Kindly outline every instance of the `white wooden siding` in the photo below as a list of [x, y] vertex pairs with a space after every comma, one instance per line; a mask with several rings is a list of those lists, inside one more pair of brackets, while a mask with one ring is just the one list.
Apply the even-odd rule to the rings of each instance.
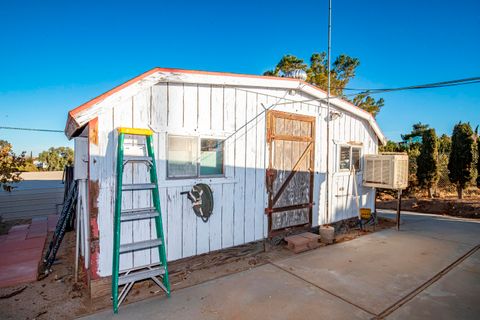
[[[103, 110], [99, 115], [98, 128], [98, 145], [90, 144], [90, 179], [99, 182], [98, 211], [98, 223], [100, 238], [99, 276], [106, 276], [111, 274], [113, 214], [115, 182], [116, 142], [116, 128], [121, 126], [150, 127], [155, 131], [154, 140], [164, 232], [166, 239], [167, 256], [170, 261], [262, 239], [267, 236], [267, 217], [264, 212], [267, 200], [265, 185], [265, 168], [268, 161], [265, 137], [265, 116], [264, 109], [281, 102], [273, 109], [317, 117], [316, 126], [313, 225], [327, 223], [325, 206], [326, 136], [326, 106], [318, 102], [299, 102], [313, 97], [297, 90], [293, 96], [284, 89], [270, 88], [234, 87], [217, 85], [184, 83], [158, 83]], [[176, 180], [166, 180], [166, 138], [169, 133], [216, 137], [223, 138], [232, 136], [224, 142], [225, 177]], [[368, 122], [343, 111], [343, 116], [331, 122], [331, 136], [334, 141], [362, 141], [362, 154], [376, 153], [377, 139]], [[336, 174], [336, 143], [331, 143], [330, 153], [332, 174], [330, 199], [332, 207], [329, 223], [357, 215], [351, 192], [344, 197], [337, 197], [338, 186], [348, 187], [348, 174]], [[213, 191], [215, 205], [213, 214], [207, 223], [196, 217], [187, 198], [179, 193], [190, 189], [197, 182], [209, 183]], [[122, 222], [122, 243], [147, 239], [155, 236], [153, 221]], [[159, 253], [154, 249], [138, 252], [121, 254], [120, 269], [157, 262]], [[125, 192], [122, 202], [125, 208], [148, 206], [152, 203], [148, 191]], [[141, 164], [128, 164], [125, 168], [124, 183], [147, 181], [148, 174]], [[362, 205], [373, 207], [373, 190], [359, 187]], [[126, 152], [139, 153], [145, 146], [139, 139], [126, 136], [126, 143], [133, 145]]]

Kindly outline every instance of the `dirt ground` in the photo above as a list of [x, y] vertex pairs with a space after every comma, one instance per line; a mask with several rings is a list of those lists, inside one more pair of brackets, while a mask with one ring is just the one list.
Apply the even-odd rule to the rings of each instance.
[[[0, 289], [0, 307], [2, 319], [71, 319], [103, 309], [111, 308], [111, 300], [107, 297], [93, 301], [89, 300], [86, 284], [74, 282], [74, 264], [75, 236], [74, 232], [68, 232], [65, 237], [58, 254], [58, 261], [53, 265], [51, 273], [47, 276], [41, 276], [39, 280], [33, 283], [7, 288]], [[254, 256], [244, 257], [232, 262], [191, 272], [184, 272], [178, 275], [171, 274], [171, 283], [173, 291], [227, 275], [249, 269], [267, 262], [285, 258], [295, 254], [288, 250], [285, 245], [281, 244]], [[375, 231], [372, 225], [362, 231], [351, 223], [342, 222], [336, 224], [336, 236], [335, 243], [348, 241]], [[145, 281], [136, 284], [124, 303], [130, 303], [164, 293], [150, 281]], [[377, 231], [395, 226], [394, 220], [380, 218], [375, 229]]]
[[[466, 196], [461, 201], [453, 196], [441, 198], [434, 198], [432, 199], [424, 197], [402, 198], [402, 203], [401, 210], [426, 213], [445, 215], [457, 217], [479, 219], [480, 217], [480, 194], [471, 194]], [[377, 199], [377, 209], [390, 209], [397, 210], [397, 201], [391, 197], [387, 197], [382, 199]]]

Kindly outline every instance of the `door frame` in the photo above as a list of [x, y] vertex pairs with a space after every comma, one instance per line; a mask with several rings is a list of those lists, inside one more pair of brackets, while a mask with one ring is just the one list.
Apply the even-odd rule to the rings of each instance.
[[[272, 110], [267, 111], [266, 132], [268, 151], [268, 166], [266, 170], [266, 185], [268, 200], [268, 204], [265, 213], [268, 217], [268, 237], [271, 238], [280, 234], [284, 234], [291, 230], [298, 229], [304, 229], [312, 227], [312, 217], [314, 202], [314, 180], [315, 158], [315, 133], [316, 117], [296, 114], [287, 112]], [[305, 142], [310, 142], [305, 149], [292, 167], [292, 171], [280, 187], [276, 195], [272, 195], [272, 190], [273, 183], [276, 177], [276, 170], [273, 166], [273, 143], [275, 140]], [[297, 171], [296, 168], [305, 157], [309, 157], [310, 163], [308, 170], [309, 172], [309, 202], [307, 203], [288, 206], [278, 208], [274, 208], [275, 203]], [[308, 219], [308, 223], [296, 225], [278, 229], [272, 230], [272, 213], [298, 209], [309, 208]], [[276, 135], [276, 120], [278, 118], [307, 122], [311, 124], [311, 131], [309, 136], [287, 135], [289, 134]]]

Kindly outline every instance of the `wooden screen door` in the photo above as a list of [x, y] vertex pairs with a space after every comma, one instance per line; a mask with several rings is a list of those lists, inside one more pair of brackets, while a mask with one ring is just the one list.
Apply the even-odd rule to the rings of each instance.
[[268, 111], [267, 118], [267, 140], [269, 151], [269, 163], [266, 175], [266, 183], [268, 195], [268, 207], [265, 212], [268, 216], [268, 229], [270, 238], [291, 228], [311, 226], [313, 201], [314, 158], [315, 132], [315, 118], [306, 116], [276, 111]]

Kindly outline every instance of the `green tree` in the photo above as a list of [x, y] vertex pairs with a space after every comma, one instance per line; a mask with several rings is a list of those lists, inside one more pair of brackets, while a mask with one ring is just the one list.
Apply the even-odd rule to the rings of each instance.
[[[271, 76], [276, 76], [283, 77], [287, 72], [298, 69], [306, 71], [307, 75], [307, 82], [308, 82], [326, 91], [328, 90], [328, 61], [326, 58], [326, 52], [320, 53], [313, 53], [310, 59], [310, 66], [304, 63], [304, 60], [292, 55], [286, 55], [279, 61], [274, 69], [265, 72], [264, 75]], [[350, 80], [354, 78], [356, 70], [360, 63], [359, 59], [351, 57], [342, 53], [333, 61], [330, 73], [331, 84], [330, 86], [331, 96], [339, 96], [348, 99], [344, 94], [344, 90]], [[381, 98], [376, 100], [367, 93], [361, 93], [354, 97], [351, 102], [357, 106], [376, 116], [384, 105], [384, 100]]]
[[429, 197], [432, 198], [432, 189], [436, 184], [438, 180], [438, 142], [436, 134], [434, 129], [428, 129], [423, 132], [422, 139], [422, 143], [420, 149], [420, 153], [417, 159], [417, 169], [416, 174], [419, 185], [422, 188], [427, 188]]
[[307, 66], [302, 59], [300, 59], [292, 55], [286, 55], [282, 57], [282, 58], [277, 64], [274, 70], [267, 71], [263, 74], [269, 76], [284, 76], [287, 72], [295, 70], [302, 70], [306, 71], [307, 70]]
[[12, 183], [16, 183], [22, 180], [20, 173], [19, 168], [23, 166], [25, 162], [25, 151], [18, 157], [12, 150], [12, 145], [4, 140], [0, 140], [0, 186], [5, 190], [10, 192], [13, 188]]
[[438, 139], [438, 152], [441, 154], [449, 154], [451, 150], [451, 146], [452, 142], [450, 137], [448, 135], [444, 134], [442, 134]]
[[452, 143], [448, 166], [449, 172], [449, 178], [451, 182], [456, 184], [457, 188], [458, 198], [462, 200], [463, 194], [463, 190], [472, 178], [474, 142], [472, 129], [469, 123], [463, 123], [459, 122], [454, 128], [452, 136]]
[[423, 137], [423, 133], [430, 128], [428, 124], [423, 124], [420, 122], [412, 125], [412, 130], [409, 134], [401, 135], [401, 137], [404, 143], [408, 145], [412, 145], [413, 144], [419, 147], [421, 143], [421, 138]]
[[47, 171], [54, 171], [63, 170], [66, 165], [71, 165], [73, 162], [73, 150], [68, 147], [60, 147], [56, 148], [52, 147], [45, 151], [41, 152], [38, 157], [38, 160], [47, 164]]
[[384, 105], [384, 99], [382, 98], [376, 100], [367, 94], [365, 93], [360, 93], [354, 97], [353, 102], [356, 106], [368, 112], [374, 116], [375, 118], [381, 109]]
[[477, 176], [476, 183], [478, 188], [480, 188], [480, 140], [477, 135]]
[[388, 140], [386, 144], [381, 146], [379, 146], [379, 151], [382, 152], [404, 152], [405, 150], [405, 148], [400, 144], [396, 142], [389, 140]]

